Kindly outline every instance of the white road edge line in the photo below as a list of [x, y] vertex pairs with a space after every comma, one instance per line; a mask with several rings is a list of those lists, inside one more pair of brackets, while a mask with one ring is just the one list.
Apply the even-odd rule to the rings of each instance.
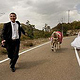
[[[20, 55], [24, 53], [32, 50], [42, 46], [47, 44], [51, 42], [49, 41], [45, 43], [37, 46], [24, 51], [18, 54]], [[0, 61], [0, 63], [2, 63], [10, 59], [8, 58], [5, 59]]]
[[[45, 43], [35, 47], [31, 48], [20, 53], [18, 54], [20, 55], [26, 52], [30, 51], [34, 49], [42, 46], [46, 44], [50, 43], [50, 41], [46, 42]], [[0, 61], [0, 63], [2, 63], [10, 59], [8, 58], [5, 59]], [[66, 38], [62, 38], [65, 39], [70, 37], [64, 37]]]
[[76, 47], [74, 47], [76, 56], [79, 66], [80, 66], [80, 59], [78, 53], [76, 49]]

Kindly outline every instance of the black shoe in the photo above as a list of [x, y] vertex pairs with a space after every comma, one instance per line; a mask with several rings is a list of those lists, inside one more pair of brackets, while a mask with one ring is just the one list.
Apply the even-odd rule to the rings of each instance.
[[15, 67], [11, 68], [11, 71], [14, 72], [15, 72]]

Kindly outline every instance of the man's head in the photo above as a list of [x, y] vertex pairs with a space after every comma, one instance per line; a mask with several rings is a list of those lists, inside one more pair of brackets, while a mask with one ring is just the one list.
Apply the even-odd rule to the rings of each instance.
[[14, 13], [10, 13], [10, 19], [12, 22], [16, 22], [15, 21], [17, 17], [18, 16]]

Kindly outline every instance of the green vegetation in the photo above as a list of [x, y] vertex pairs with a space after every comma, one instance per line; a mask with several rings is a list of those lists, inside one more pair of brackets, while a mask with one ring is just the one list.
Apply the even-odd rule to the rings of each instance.
[[35, 39], [42, 38], [46, 38], [50, 37], [51, 33], [52, 32], [44, 32], [43, 30], [39, 30], [35, 28], [35, 25], [31, 25], [31, 24], [28, 25], [22, 24], [23, 29], [24, 29], [27, 34], [27, 37], [26, 37], [23, 35], [22, 34], [21, 40], [30, 39]]
[[75, 30], [73, 31], [80, 29], [80, 21], [75, 21], [71, 23], [60, 23], [56, 26], [53, 28], [52, 27], [52, 31], [59, 30], [57, 31], [62, 31], [62, 26], [63, 28], [63, 33], [65, 37], [67, 35], [67, 31], [70, 30]]
[[[43, 30], [39, 30], [35, 28], [35, 25], [30, 25], [32, 24], [26, 25], [22, 23], [21, 24], [23, 29], [24, 29], [27, 34], [27, 36], [26, 36], [22, 34], [21, 39], [21, 41], [32, 39], [45, 38], [46, 38], [50, 37], [51, 33], [52, 32], [44, 32]], [[3, 25], [4, 24], [0, 24], [0, 43], [1, 41], [1, 36]]]

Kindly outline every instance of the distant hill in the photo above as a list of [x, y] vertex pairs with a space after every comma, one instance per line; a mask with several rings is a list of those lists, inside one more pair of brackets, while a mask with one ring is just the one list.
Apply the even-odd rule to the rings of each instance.
[[[58, 26], [55, 26], [55, 27], [51, 29], [51, 32], [43, 31], [44, 30], [39, 30], [34, 27], [36, 26], [31, 24], [27, 25], [22, 23], [21, 24], [23, 28], [27, 34], [27, 36], [22, 35], [21, 40], [30, 39], [34, 39], [43, 38], [47, 38], [51, 36], [49, 35], [51, 35], [53, 31], [61, 31], [61, 33], [63, 28], [63, 30], [64, 36], [68, 35], [72, 34], [70, 35], [77, 34], [79, 32], [80, 26], [80, 21], [74, 21], [71, 23], [60, 23], [56, 25]], [[0, 26], [0, 36], [2, 35], [1, 34], [3, 26], [4, 23], [1, 23]], [[0, 41], [1, 41], [1, 37], [0, 37]]]
[[64, 37], [65, 36], [67, 35], [67, 33], [68, 30], [73, 30], [74, 31], [80, 29], [80, 21], [75, 21], [71, 23], [59, 23], [58, 25], [51, 29], [51, 31], [56, 31], [54, 30], [62, 31], [63, 28]]

